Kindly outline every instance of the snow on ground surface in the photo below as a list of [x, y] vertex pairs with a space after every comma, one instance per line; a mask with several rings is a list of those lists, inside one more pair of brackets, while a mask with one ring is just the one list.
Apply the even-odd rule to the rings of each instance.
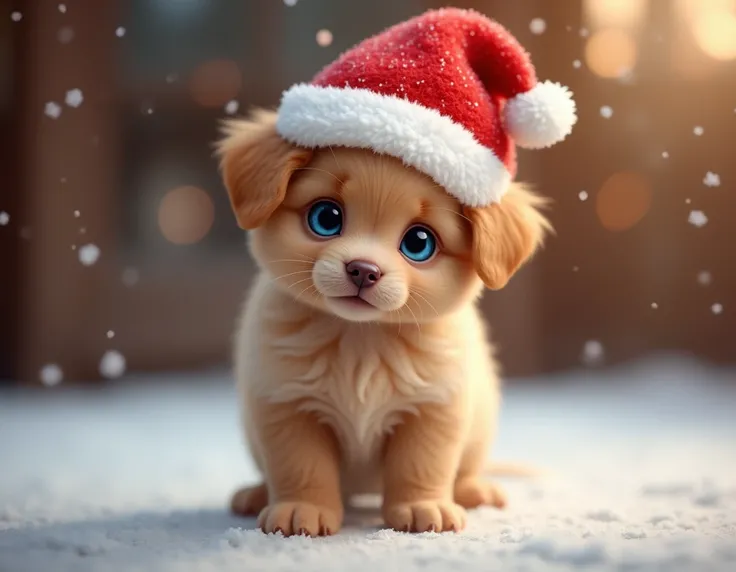
[[508, 385], [496, 455], [497, 460], [530, 462], [551, 470], [553, 475], [538, 481], [509, 481], [510, 507], [506, 511], [480, 510], [471, 513], [468, 529], [462, 533], [413, 535], [381, 530], [370, 510], [349, 515], [348, 526], [336, 537], [320, 539], [270, 537], [253, 530], [254, 522], [229, 516], [225, 509], [230, 492], [238, 485], [258, 478], [242, 449], [233, 390], [226, 374], [184, 375], [113, 382], [103, 389], [0, 391], [0, 572], [129, 571], [268, 571], [517, 570], [693, 571], [736, 570], [736, 376], [736, 371], [714, 371], [692, 362], [667, 358], [601, 372], [592, 370]]

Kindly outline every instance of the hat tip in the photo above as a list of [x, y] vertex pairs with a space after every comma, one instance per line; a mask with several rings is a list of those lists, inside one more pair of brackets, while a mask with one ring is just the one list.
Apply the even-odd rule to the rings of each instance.
[[539, 149], [549, 147], [565, 139], [571, 132], [577, 120], [576, 105], [571, 92], [567, 87], [555, 82], [545, 81], [536, 84], [531, 90], [519, 94], [507, 101], [504, 111], [504, 121], [507, 132], [518, 146], [529, 149]]

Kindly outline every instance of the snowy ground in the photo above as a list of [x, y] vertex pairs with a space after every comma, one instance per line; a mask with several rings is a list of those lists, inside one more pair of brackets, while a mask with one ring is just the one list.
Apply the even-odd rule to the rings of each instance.
[[232, 488], [257, 477], [241, 448], [233, 392], [225, 375], [191, 376], [120, 383], [103, 390], [0, 392], [0, 572], [141, 570], [166, 571], [348, 570], [352, 572], [404, 570], [651, 570], [699, 572], [736, 569], [736, 388], [736, 371], [712, 371], [687, 361], [667, 359], [601, 373], [592, 371], [508, 387], [497, 456], [498, 460], [529, 461], [553, 470], [553, 476], [537, 482], [508, 482], [511, 505], [505, 512], [482, 510], [472, 513], [468, 530], [458, 535], [411, 535], [379, 530], [371, 513], [350, 515], [350, 524], [339, 536], [327, 539], [283, 538], [253, 531], [254, 522], [230, 517], [224, 509]]

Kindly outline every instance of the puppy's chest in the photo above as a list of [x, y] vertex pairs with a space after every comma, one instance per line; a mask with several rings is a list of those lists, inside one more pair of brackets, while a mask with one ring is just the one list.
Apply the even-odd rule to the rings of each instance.
[[272, 397], [280, 401], [299, 401], [301, 409], [314, 412], [334, 429], [347, 455], [356, 461], [368, 459], [379, 449], [386, 434], [399, 422], [404, 414], [414, 412], [423, 403], [449, 401], [461, 381], [459, 351], [445, 340], [417, 334], [411, 337], [393, 336], [369, 326], [357, 324], [342, 328], [328, 329], [307, 327], [298, 334], [274, 340], [272, 347], [283, 369], [284, 379], [274, 390]]

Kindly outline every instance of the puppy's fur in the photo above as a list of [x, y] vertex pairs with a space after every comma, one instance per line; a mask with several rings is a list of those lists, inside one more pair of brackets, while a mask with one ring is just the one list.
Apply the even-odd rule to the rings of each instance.
[[[364, 150], [338, 148], [313, 151], [293, 147], [276, 135], [274, 114], [257, 111], [250, 119], [228, 122], [218, 147], [223, 177], [239, 226], [250, 231], [250, 251], [261, 269], [242, 313], [236, 338], [235, 367], [247, 440], [265, 483], [237, 491], [231, 504], [235, 513], [259, 515], [259, 527], [266, 532], [315, 535], [336, 533], [342, 524], [345, 502], [353, 493], [383, 493], [382, 513], [387, 526], [406, 531], [450, 531], [464, 528], [466, 508], [485, 504], [504, 506], [502, 493], [482, 477], [495, 426], [500, 397], [495, 362], [475, 303], [485, 287], [500, 289], [540, 245], [549, 226], [539, 210], [545, 201], [522, 187], [515, 185], [499, 204], [483, 208], [463, 208], [429, 178], [393, 159]], [[344, 232], [329, 241], [315, 237], [304, 222], [309, 206], [324, 197], [344, 206]], [[410, 263], [397, 249], [406, 229], [419, 222], [437, 232], [440, 253], [425, 264]], [[354, 259], [373, 261], [384, 272], [377, 285], [360, 293], [370, 305], [354, 305], [339, 297], [357, 293], [344, 265]]]

